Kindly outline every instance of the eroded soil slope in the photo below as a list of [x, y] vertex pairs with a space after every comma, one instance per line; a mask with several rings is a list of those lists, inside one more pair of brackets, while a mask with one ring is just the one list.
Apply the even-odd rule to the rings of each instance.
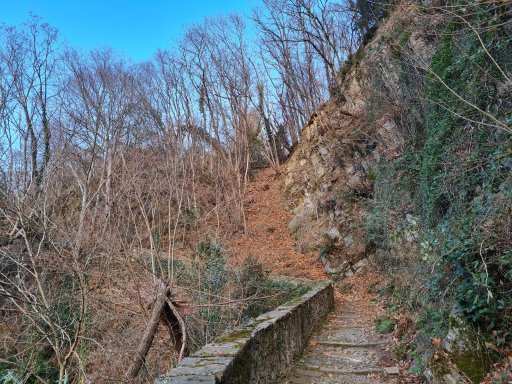
[[295, 243], [290, 234], [288, 227], [292, 215], [285, 209], [282, 197], [282, 188], [275, 171], [271, 167], [257, 172], [254, 180], [248, 186], [247, 195], [245, 203], [246, 207], [247, 233], [236, 237], [228, 241], [226, 246], [232, 255], [233, 262], [239, 263], [249, 256], [253, 256], [267, 269], [276, 275], [285, 275], [298, 278], [325, 279], [326, 275], [316, 253], [301, 253], [296, 250]]

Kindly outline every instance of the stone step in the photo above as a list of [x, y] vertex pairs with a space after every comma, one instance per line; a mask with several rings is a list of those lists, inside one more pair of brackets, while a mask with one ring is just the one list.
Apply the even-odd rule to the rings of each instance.
[[384, 368], [376, 368], [354, 369], [335, 369], [321, 368], [318, 370], [326, 374], [336, 374], [341, 376], [352, 375], [363, 375], [367, 376], [372, 375], [377, 373], [379, 374], [383, 374], [387, 376], [399, 376], [399, 371], [397, 367], [388, 367]]
[[383, 355], [383, 351], [372, 349], [367, 349], [355, 348], [341, 350], [335, 347], [328, 347], [309, 351], [298, 361], [302, 364], [318, 368], [349, 369], [361, 369], [377, 367]]
[[342, 375], [326, 372], [302, 370], [298, 369], [293, 376], [283, 382], [283, 384], [397, 384], [397, 378], [395, 377], [383, 375], [378, 373], [362, 374], [354, 374], [346, 373]]
[[301, 369], [313, 370], [317, 370], [325, 374], [344, 375], [369, 375], [383, 372], [382, 369], [378, 368], [350, 369], [337, 369], [325, 367], [316, 368], [316, 367], [304, 364], [300, 365]]
[[382, 341], [377, 342], [359, 343], [338, 342], [338, 341], [315, 340], [312, 342], [315, 343], [319, 345], [329, 346], [341, 348], [374, 348], [385, 344], [387, 343]]
[[364, 318], [354, 317], [349, 317], [345, 318], [341, 317], [337, 317], [330, 320], [330, 321], [326, 322], [326, 324], [344, 324], [362, 327], [370, 327], [374, 324], [369, 322], [368, 321], [368, 320]]
[[346, 331], [364, 331], [371, 332], [375, 329], [374, 328], [367, 326], [363, 326], [359, 324], [355, 323], [335, 323], [337, 324], [329, 323], [325, 328], [322, 333], [322, 334], [331, 332], [337, 330], [341, 332]]
[[337, 321], [345, 321], [356, 320], [365, 321], [365, 317], [361, 315], [357, 314], [343, 314], [341, 315], [336, 317]]
[[303, 377], [297, 376], [291, 378], [284, 382], [284, 384], [395, 384], [397, 383], [396, 379], [390, 378], [371, 377], [367, 377], [359, 375], [346, 375], [342, 377], [336, 376], [331, 377], [325, 376], [318, 378]]
[[315, 341], [323, 343], [333, 342], [337, 342], [355, 344], [366, 344], [380, 342], [380, 339], [377, 338], [360, 331], [347, 330], [343, 332], [337, 332], [334, 330], [319, 336]]

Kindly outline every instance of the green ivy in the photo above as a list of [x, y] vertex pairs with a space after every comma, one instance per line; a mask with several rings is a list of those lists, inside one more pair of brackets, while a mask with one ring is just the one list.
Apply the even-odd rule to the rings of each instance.
[[[406, 267], [393, 265], [392, 234], [408, 211], [419, 217], [421, 228], [419, 243], [426, 251], [424, 262], [411, 266], [409, 271], [422, 293], [421, 297], [415, 299], [415, 308], [420, 315], [418, 322], [420, 332], [426, 338], [441, 336], [446, 332], [448, 316], [455, 309], [460, 309], [466, 318], [488, 335], [494, 334], [496, 344], [510, 342], [512, 338], [512, 243], [510, 235], [510, 217], [512, 213], [512, 136], [503, 130], [486, 125], [493, 123], [490, 119], [454, 95], [452, 90], [482, 110], [511, 125], [512, 106], [502, 89], [505, 80], [482, 46], [478, 36], [470, 31], [458, 17], [447, 21], [430, 65], [431, 73], [427, 73], [424, 96], [429, 102], [422, 116], [422, 131], [415, 132], [403, 158], [377, 166], [374, 206], [367, 219], [367, 240], [375, 243], [381, 260], [396, 269]], [[449, 2], [453, 5], [463, 5], [471, 23], [481, 28], [480, 37], [487, 50], [506, 73], [512, 74], [512, 35], [499, 26], [509, 17], [506, 9], [498, 5], [479, 4], [461, 0]]]

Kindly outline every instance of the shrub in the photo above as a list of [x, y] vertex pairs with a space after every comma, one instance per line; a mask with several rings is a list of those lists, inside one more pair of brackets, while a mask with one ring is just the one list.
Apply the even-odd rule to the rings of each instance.
[[396, 324], [395, 320], [391, 319], [377, 319], [376, 322], [377, 329], [379, 333], [383, 334], [392, 332], [395, 328]]

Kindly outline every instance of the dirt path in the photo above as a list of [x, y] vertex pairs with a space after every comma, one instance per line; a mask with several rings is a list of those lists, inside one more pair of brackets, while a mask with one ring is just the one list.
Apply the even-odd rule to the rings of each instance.
[[313, 279], [323, 279], [327, 278], [316, 253], [301, 254], [295, 250], [295, 244], [288, 230], [288, 224], [291, 218], [290, 214], [284, 207], [284, 203], [281, 197], [280, 183], [276, 178], [275, 171], [269, 168], [260, 171], [255, 175], [255, 180], [248, 185], [247, 197], [245, 203], [246, 207], [247, 233], [241, 236], [237, 236], [227, 243], [227, 248], [233, 256], [239, 262], [251, 255], [257, 258], [260, 263], [274, 274]]

